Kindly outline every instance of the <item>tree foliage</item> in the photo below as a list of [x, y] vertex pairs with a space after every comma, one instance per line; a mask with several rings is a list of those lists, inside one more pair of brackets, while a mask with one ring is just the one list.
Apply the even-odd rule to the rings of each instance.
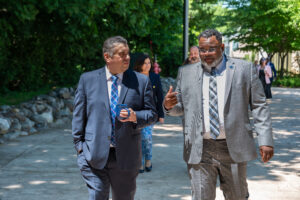
[[258, 0], [229, 0], [228, 2], [230, 13], [226, 17], [229, 23], [229, 27], [227, 30], [226, 35], [231, 36], [233, 40], [238, 41], [244, 45], [240, 50], [266, 51], [270, 57], [271, 56], [278, 52], [281, 57], [281, 72], [283, 72], [284, 59], [288, 53], [296, 50], [300, 50], [300, 2], [297, 0], [266, 0], [262, 1]]
[[112, 35], [122, 35], [127, 39], [133, 52], [150, 52], [149, 47], [150, 39], [153, 44], [153, 52], [160, 59], [163, 69], [174, 68], [181, 63], [182, 0], [165, 1], [151, 0], [126, 0], [122, 1], [110, 0], [45, 0], [41, 1], [35, 0], [12, 0], [8, 1], [0, 0], [0, 82], [1, 86], [0, 92], [34, 90], [46, 85], [52, 86], [71, 85], [76, 83], [80, 74], [84, 71], [91, 70], [103, 66], [102, 52], [101, 48], [104, 40]]

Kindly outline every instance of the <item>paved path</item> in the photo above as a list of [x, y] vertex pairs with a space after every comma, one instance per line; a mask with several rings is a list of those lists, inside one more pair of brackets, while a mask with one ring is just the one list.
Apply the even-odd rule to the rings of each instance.
[[[70, 125], [62, 129], [46, 130], [38, 134], [19, 138], [6, 144], [0, 145], [0, 200], [88, 200], [87, 190], [81, 178], [76, 163], [76, 156], [73, 148]], [[271, 103], [271, 107], [276, 147], [275, 156], [269, 164], [262, 164], [258, 159], [248, 163], [248, 181], [251, 200], [300, 200], [300, 93], [300, 89], [289, 89], [273, 88], [274, 97]], [[182, 131], [180, 118], [167, 117], [165, 125], [156, 125], [153, 134], [153, 172], [139, 175], [137, 182], [138, 187], [135, 200], [183, 200], [190, 199], [190, 185], [185, 164], [182, 159]], [[218, 187], [216, 200], [224, 200]]]

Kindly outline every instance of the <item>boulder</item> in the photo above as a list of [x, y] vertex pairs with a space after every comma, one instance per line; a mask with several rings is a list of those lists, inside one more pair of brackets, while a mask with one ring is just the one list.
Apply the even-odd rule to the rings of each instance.
[[3, 134], [7, 133], [9, 130], [11, 126], [11, 122], [8, 118], [4, 118], [0, 117], [0, 133]]

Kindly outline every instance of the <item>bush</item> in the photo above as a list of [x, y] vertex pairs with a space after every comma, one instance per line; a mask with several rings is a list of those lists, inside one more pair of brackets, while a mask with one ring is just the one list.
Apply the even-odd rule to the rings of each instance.
[[281, 79], [279, 78], [276, 79], [272, 84], [273, 86], [284, 87], [299, 88], [300, 86], [300, 77], [298, 76], [292, 76], [294, 77], [288, 76], [290, 77], [285, 77]]

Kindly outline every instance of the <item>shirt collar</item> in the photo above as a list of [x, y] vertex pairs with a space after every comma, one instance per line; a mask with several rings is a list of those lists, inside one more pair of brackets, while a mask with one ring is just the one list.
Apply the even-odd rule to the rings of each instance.
[[[225, 54], [222, 55], [222, 59], [221, 61], [217, 66], [215, 69], [216, 76], [217, 75], [222, 75], [222, 74], [226, 69], [226, 65], [227, 59], [225, 55]], [[211, 73], [205, 70], [204, 71], [205, 73], [209, 74]]]
[[[111, 77], [114, 75], [109, 72], [111, 71], [109, 71], [107, 66], [105, 66], [105, 69], [107, 81], [111, 80]], [[118, 77], [118, 81], [122, 82], [120, 81], [122, 81], [124, 72], [120, 73], [116, 75]]]
[[227, 60], [225, 55], [223, 53], [222, 58], [223, 56], [222, 60], [216, 68], [215, 72], [216, 72], [217, 75], [221, 75], [222, 73], [226, 68], [226, 62]]

